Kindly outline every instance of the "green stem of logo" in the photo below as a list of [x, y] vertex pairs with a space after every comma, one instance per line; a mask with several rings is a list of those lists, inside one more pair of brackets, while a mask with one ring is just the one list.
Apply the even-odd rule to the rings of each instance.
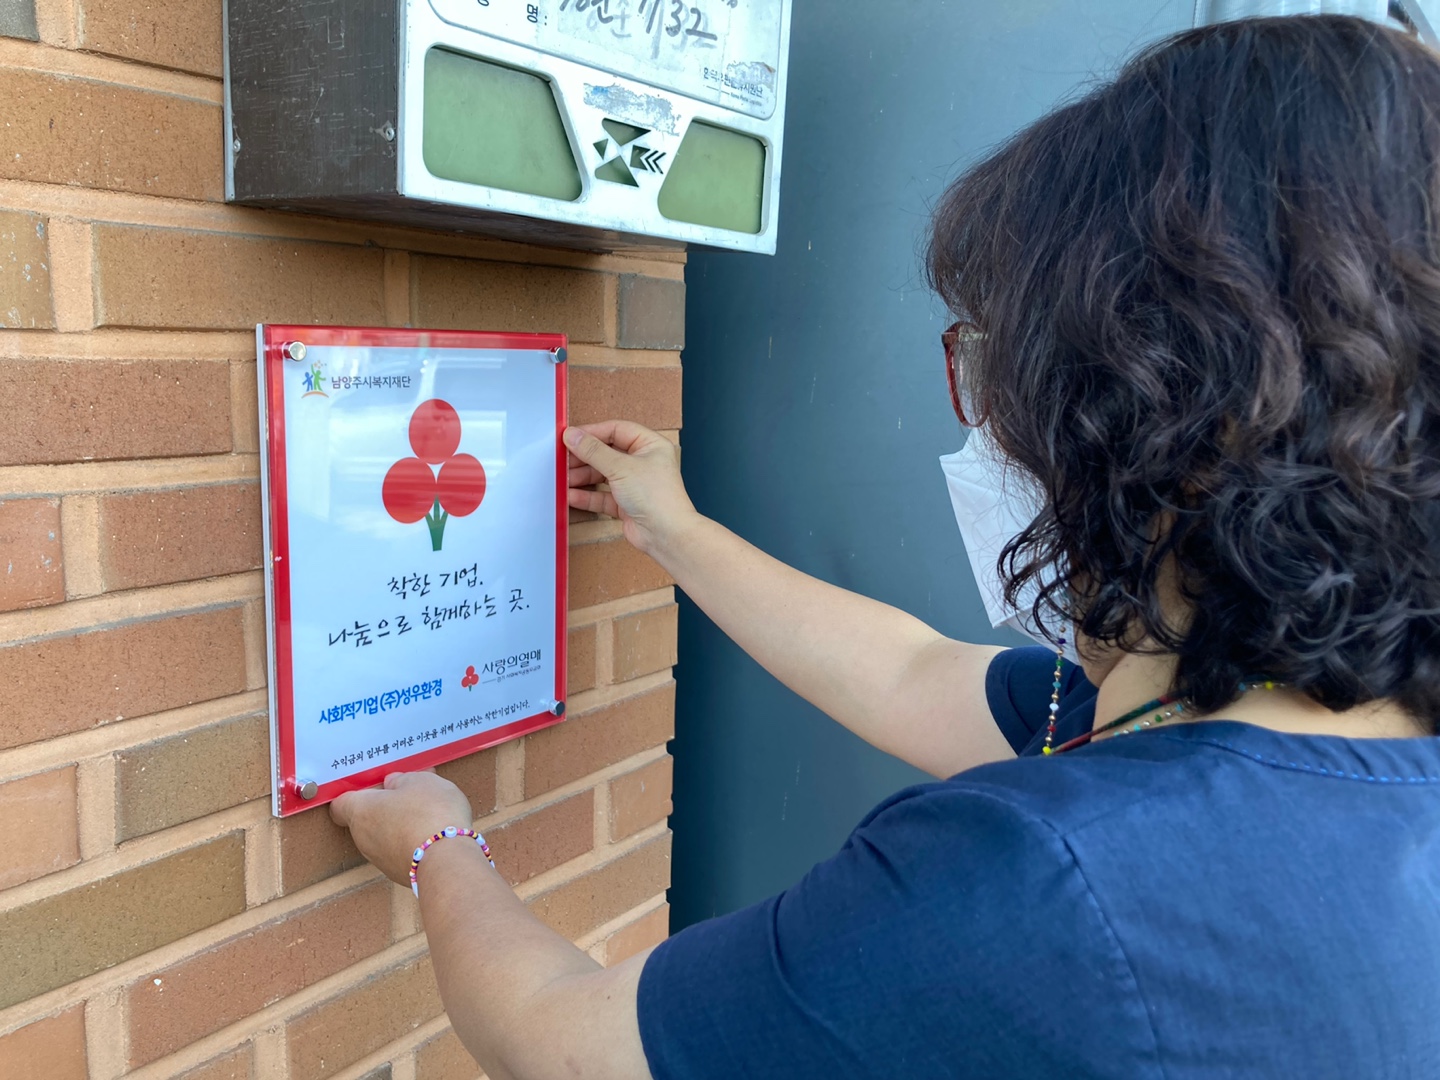
[[432, 542], [432, 551], [441, 551], [444, 529], [450, 515], [442, 509], [438, 497], [431, 511], [425, 518]]

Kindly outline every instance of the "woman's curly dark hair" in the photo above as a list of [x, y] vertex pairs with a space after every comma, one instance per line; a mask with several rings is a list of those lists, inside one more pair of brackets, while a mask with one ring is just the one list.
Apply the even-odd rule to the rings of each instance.
[[[928, 259], [931, 282], [950, 306], [978, 324], [962, 376], [1000, 448], [1045, 490], [1048, 506], [1001, 556], [1011, 600], [1038, 583], [1037, 621], [1062, 617], [1086, 636], [1135, 651], [1143, 637], [1179, 658], [1174, 690], [1211, 712], [1233, 701], [1242, 678], [1280, 679], [1334, 710], [1391, 697], [1432, 728], [1440, 715], [1440, 111], [1440, 57], [1404, 35], [1355, 18], [1320, 16], [1245, 20], [1185, 32], [1138, 56], [1112, 82], [1040, 120], [954, 184], [938, 207]], [[1194, 610], [1183, 626], [1166, 622], [1161, 596], [1177, 587]]]

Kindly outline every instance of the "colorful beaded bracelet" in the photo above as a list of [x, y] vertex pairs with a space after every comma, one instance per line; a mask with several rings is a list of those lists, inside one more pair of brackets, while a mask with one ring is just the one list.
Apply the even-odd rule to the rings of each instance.
[[443, 839], [461, 836], [473, 838], [490, 864], [494, 868], [495, 864], [488, 845], [480, 833], [470, 828], [450, 826], [433, 835], [422, 843], [413, 853], [409, 871], [409, 879], [412, 890], [418, 899], [419, 895], [417, 873], [419, 865], [428, 849], [435, 843]]

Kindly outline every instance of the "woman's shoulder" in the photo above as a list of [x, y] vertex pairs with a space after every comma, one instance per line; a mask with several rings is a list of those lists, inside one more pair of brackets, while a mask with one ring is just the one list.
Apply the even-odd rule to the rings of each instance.
[[1074, 829], [1127, 813], [1140, 802], [1188, 797], [1192, 778], [1214, 768], [1215, 749], [1207, 745], [1151, 742], [1140, 754], [1122, 752], [1140, 748], [1104, 744], [1059, 756], [1028, 756], [981, 765], [946, 779], [915, 785], [893, 794], [870, 811], [857, 828], [900, 826], [912, 820], [932, 827], [947, 821], [957, 825], [976, 813], [1001, 814], [1034, 830], [1064, 835]]
[[[1060, 829], [1010, 769], [912, 787], [889, 798], [863, 820], [836, 855], [816, 865], [790, 889], [752, 908], [687, 928], [651, 954], [640, 985], [641, 1031], [656, 1078], [721, 1075], [808, 1077], [837, 1074], [836, 1061], [853, 1063], [847, 1075], [894, 1076], [899, 1061], [907, 1076], [952, 1075], [957, 1063], [968, 1062], [975, 1074], [1015, 1076], [1056, 1075], [1040, 1063], [1065, 1061], [1079, 1072], [1100, 1074], [1107, 1058], [1139, 1059], [1151, 1052], [1149, 1027], [1125, 960]], [[1019, 1019], [1035, 1010], [1047, 988], [1084, 986], [1085, 1008], [1051, 1017], [1041, 1033]]]
[[[1157, 1075], [1162, 1053], [1201, 1076], [1213, 1072], [1215, 1047], [1244, 1043], [1258, 1064], [1246, 1075], [1371, 1076], [1358, 1052], [1373, 1044], [1375, 1016], [1389, 1017], [1395, 1046], [1438, 1046], [1416, 1001], [1434, 998], [1440, 966], [1440, 917], [1428, 901], [1440, 888], [1430, 851], [1440, 830], [1440, 745], [1434, 740], [1365, 741], [1300, 739], [1232, 723], [1214, 722], [1108, 740], [1074, 753], [997, 763], [899, 792], [870, 813], [840, 850], [783, 893], [749, 909], [688, 928], [653, 953], [641, 981], [641, 1029], [656, 1078], [738, 1075], [804, 1078], [836, 1075], [839, 1060], [855, 1075], [940, 1075], [962, 1071], [1003, 1076], [1110, 1075], [1124, 1061], [1126, 1076]], [[1285, 1033], [1303, 1028], [1312, 1012], [1327, 1019], [1304, 1046], [1305, 1068], [1288, 1068], [1297, 1050]], [[1355, 987], [1383, 1008], [1354, 1013]], [[1195, 995], [1194, 985], [1228, 986], [1227, 995]], [[1324, 904], [1295, 904], [1321, 889]]]
[[[1406, 852], [1440, 831], [1440, 739], [1366, 739], [1290, 735], [1232, 721], [1214, 720], [1108, 739], [1069, 753], [986, 764], [943, 781], [908, 788], [881, 804], [856, 828], [851, 840], [914, 859], [914, 866], [966, 850], [970, 872], [988, 872], [976, 859], [1051, 867], [1055, 872], [1080, 874], [1102, 899], [1131, 892], [1137, 879], [1203, 894], [1216, 893], [1212, 873], [1230, 881], [1274, 880], [1293, 871], [1302, 890], [1305, 865], [1320, 863], [1368, 866], [1382, 876], [1406, 858]], [[1195, 873], [1202, 861], [1210, 872]]]

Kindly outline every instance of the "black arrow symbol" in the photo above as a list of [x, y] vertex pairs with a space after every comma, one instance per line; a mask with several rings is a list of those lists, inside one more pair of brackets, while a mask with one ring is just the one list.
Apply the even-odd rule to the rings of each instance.
[[667, 153], [653, 150], [640, 146], [632, 147], [631, 163], [632, 168], [658, 173], [663, 173], [661, 162]]

